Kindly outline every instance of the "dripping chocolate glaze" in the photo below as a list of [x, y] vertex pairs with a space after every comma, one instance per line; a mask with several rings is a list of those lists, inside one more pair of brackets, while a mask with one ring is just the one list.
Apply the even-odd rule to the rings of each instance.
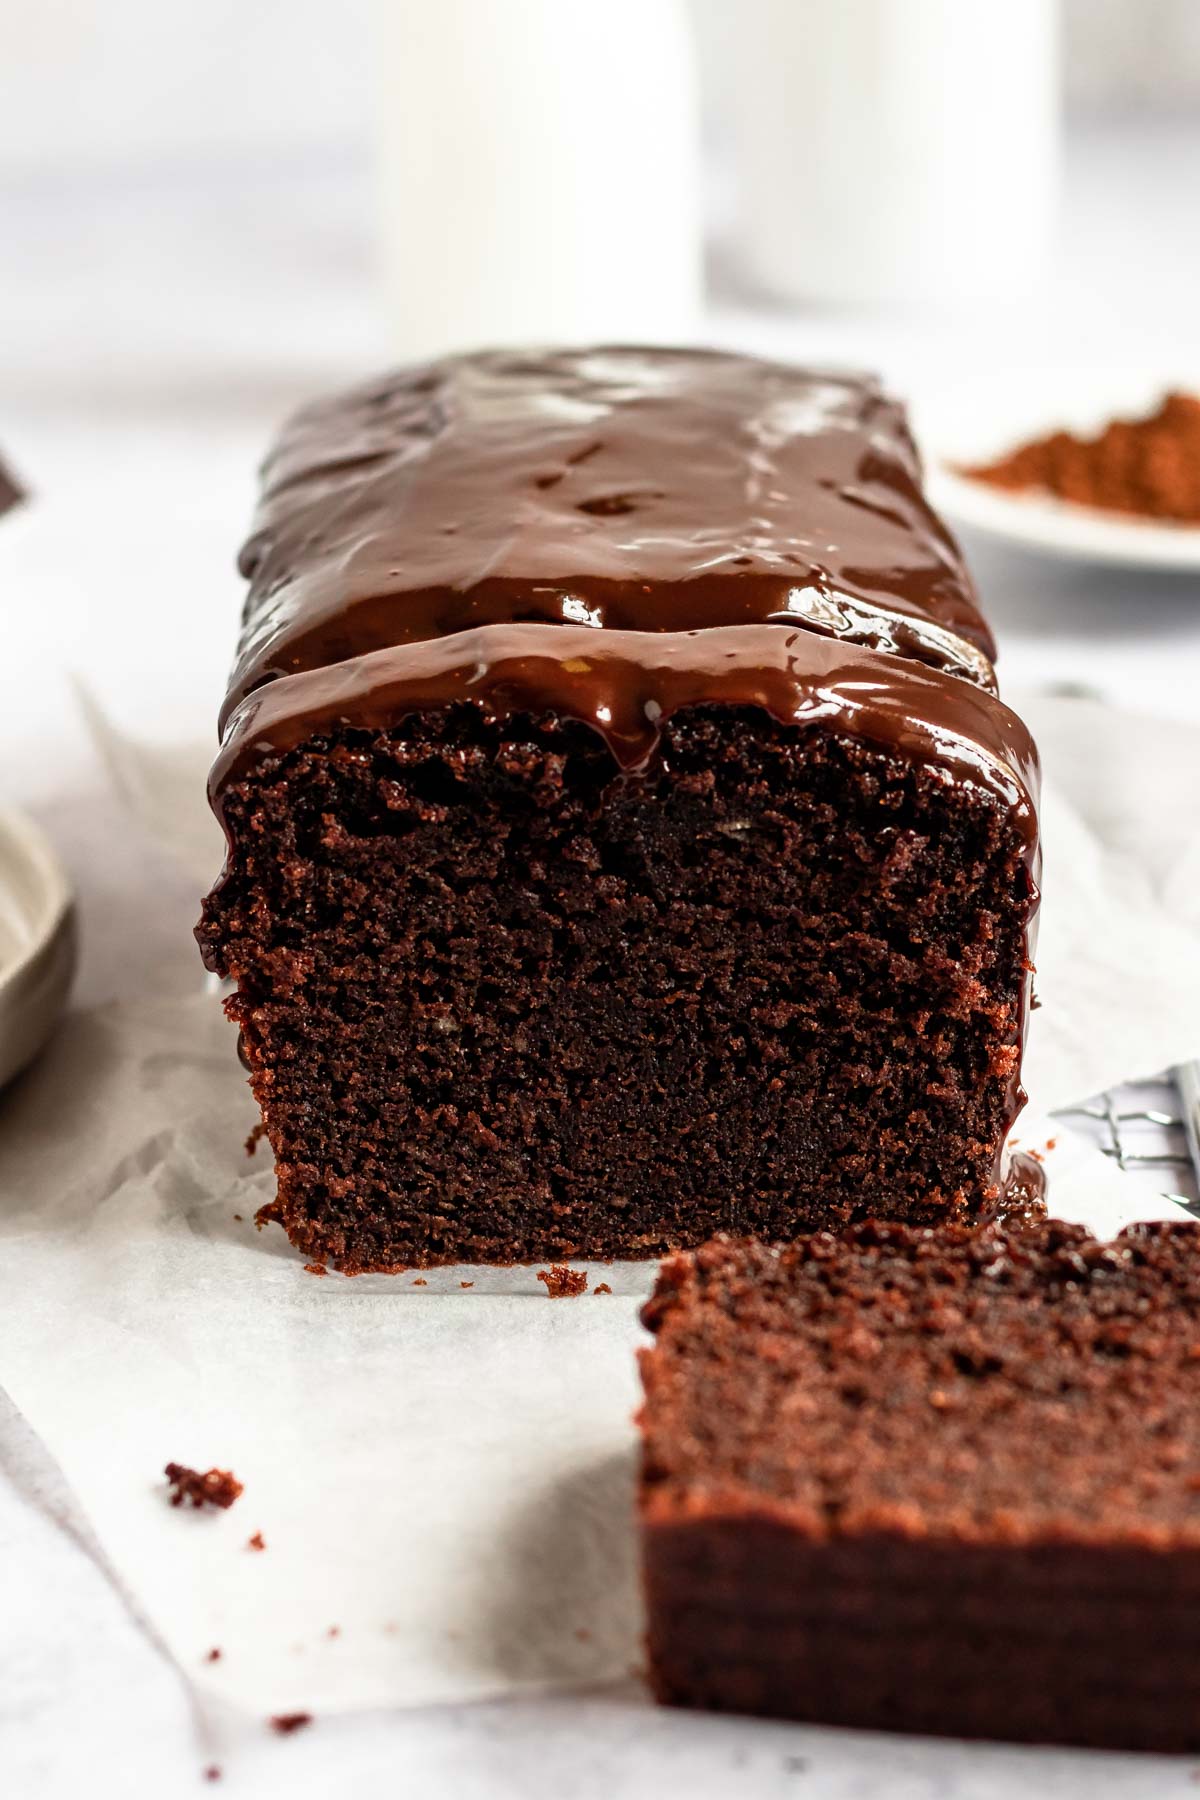
[[1031, 875], [1036, 873], [1037, 754], [1024, 724], [988, 691], [896, 655], [774, 624], [716, 626], [682, 632], [596, 631], [587, 626], [519, 622], [482, 626], [445, 637], [373, 651], [264, 685], [244, 699], [232, 715], [212, 773], [211, 796], [219, 814], [225, 787], [245, 776], [256, 762], [346, 723], [377, 730], [408, 714], [473, 702], [491, 719], [552, 713], [585, 723], [605, 740], [618, 767], [627, 773], [646, 766], [657, 748], [663, 722], [685, 707], [758, 706], [786, 725], [833, 725], [907, 759], [940, 765], [952, 777], [988, 789], [1012, 811]]
[[1046, 1169], [1038, 1158], [1022, 1150], [1008, 1152], [1008, 1158], [995, 1199], [986, 1206], [980, 1222], [986, 1224], [998, 1224], [1011, 1229], [1040, 1221], [1048, 1216]]
[[[300, 412], [266, 462], [262, 503], [241, 563], [251, 585], [210, 794], [220, 817], [225, 790], [262, 760], [343, 724], [384, 729], [405, 714], [468, 701], [496, 719], [527, 713], [573, 718], [596, 730], [626, 773], [652, 761], [663, 721], [687, 706], [758, 706], [786, 725], [835, 728], [990, 792], [1008, 808], [1025, 853], [1030, 948], [1037, 893], [1037, 754], [1021, 722], [995, 699], [992, 640], [958, 549], [921, 494], [919, 461], [899, 408], [865, 378], [808, 372], [719, 352], [610, 349], [458, 357], [389, 377]], [[1012, 1118], [1024, 1100], [1015, 1071], [1008, 1087]]]
[[[717, 627], [682, 633], [595, 631], [587, 627], [523, 623], [482, 627], [447, 638], [382, 650], [267, 685], [250, 696], [234, 715], [213, 771], [210, 796], [224, 824], [223, 794], [261, 762], [348, 723], [368, 729], [384, 729], [406, 714], [473, 702], [489, 718], [550, 714], [586, 723], [606, 742], [620, 770], [644, 769], [655, 755], [663, 723], [682, 709], [699, 706], [759, 707], [787, 726], [836, 729], [989, 792], [1007, 808], [1022, 845], [1027, 881], [1027, 971], [1020, 1002], [1019, 1040], [1023, 1045], [1027, 1020], [1039, 862], [1036, 810], [1037, 753], [1021, 721], [990, 694], [965, 681], [861, 646], [768, 624]], [[1025, 1102], [1017, 1067], [1009, 1076], [1006, 1109], [1010, 1126]]]

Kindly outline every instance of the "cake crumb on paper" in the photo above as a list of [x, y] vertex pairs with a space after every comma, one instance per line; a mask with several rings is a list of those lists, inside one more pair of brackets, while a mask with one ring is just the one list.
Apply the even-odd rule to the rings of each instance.
[[243, 1485], [231, 1472], [213, 1468], [203, 1473], [180, 1463], [170, 1462], [164, 1467], [164, 1475], [171, 1489], [170, 1504], [174, 1507], [189, 1505], [197, 1509], [209, 1506], [223, 1510], [229, 1508], [243, 1492]]
[[304, 1272], [317, 1277], [324, 1277], [328, 1275], [328, 1270], [325, 1264], [318, 1262], [304, 1264]]
[[218, 1647], [214, 1647], [207, 1652], [204, 1660], [209, 1663], [214, 1663], [222, 1659], [222, 1650]]
[[267, 1128], [264, 1122], [260, 1121], [253, 1128], [245, 1140], [244, 1148], [248, 1158], [255, 1155], [258, 1143], [265, 1137]]
[[550, 1269], [537, 1271], [536, 1279], [545, 1285], [549, 1296], [553, 1299], [578, 1296], [586, 1291], [588, 1278], [586, 1272], [575, 1270], [563, 1265], [554, 1265]]
[[306, 1727], [312, 1723], [312, 1715], [307, 1712], [294, 1712], [275, 1715], [271, 1717], [270, 1722], [272, 1730], [281, 1735], [290, 1735]]
[[246, 1547], [250, 1550], [258, 1552], [266, 1550], [266, 1544], [261, 1530], [254, 1532], [248, 1540]]
[[605, 1282], [601, 1282], [594, 1287], [592, 1291], [593, 1295], [611, 1295], [613, 1291], [610, 1285]]

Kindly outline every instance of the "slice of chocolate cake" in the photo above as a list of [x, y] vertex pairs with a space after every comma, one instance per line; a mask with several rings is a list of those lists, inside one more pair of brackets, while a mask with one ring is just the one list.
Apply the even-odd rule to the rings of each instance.
[[868, 1224], [779, 1247], [721, 1239], [667, 1263], [642, 1317], [657, 1341], [641, 1354], [645, 1394], [640, 1501], [651, 1679], [664, 1702], [831, 1723], [948, 1734], [1171, 1750], [1199, 1750], [1200, 1588], [1200, 1227], [1143, 1224], [1104, 1244], [1078, 1226], [1046, 1221], [1017, 1232]]
[[653, 1255], [727, 1227], [776, 1237], [873, 1213], [925, 1220], [969, 1215], [994, 1188], [999, 1148], [1016, 1111], [1036, 887], [1035, 752], [1020, 722], [995, 698], [991, 641], [957, 548], [925, 504], [903, 415], [870, 383], [711, 352], [610, 350], [464, 356], [391, 377], [299, 414], [266, 464], [261, 511], [242, 562], [252, 586], [211, 789], [229, 853], [197, 932], [209, 967], [238, 984], [229, 1004], [277, 1162], [276, 1217], [306, 1256], [350, 1270], [451, 1262]]

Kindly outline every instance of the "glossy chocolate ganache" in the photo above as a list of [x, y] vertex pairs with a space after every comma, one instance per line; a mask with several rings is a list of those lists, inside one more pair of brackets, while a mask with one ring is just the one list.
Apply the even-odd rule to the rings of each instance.
[[299, 412], [263, 468], [263, 498], [240, 564], [250, 583], [240, 650], [222, 715], [223, 745], [214, 773], [214, 800], [234, 771], [336, 723], [382, 726], [406, 712], [471, 699], [495, 717], [547, 709], [593, 726], [626, 772], [652, 756], [661, 720], [683, 705], [758, 704], [786, 723], [831, 719], [892, 751], [944, 765], [1009, 800], [1034, 860], [1037, 757], [1024, 725], [995, 699], [994, 646], [959, 549], [922, 495], [919, 460], [900, 408], [867, 377], [811, 372], [720, 351], [611, 349], [465, 355], [395, 374]]
[[899, 408], [869, 381], [713, 352], [609, 349], [527, 355], [484, 353], [405, 371], [303, 410], [289, 425], [264, 468], [262, 503], [240, 565], [251, 583], [241, 648], [225, 711], [266, 681], [480, 625], [521, 621], [660, 633], [771, 621], [893, 650], [990, 686], [994, 646], [958, 548], [923, 499], [918, 458]]
[[262, 501], [240, 564], [250, 583], [240, 650], [222, 717], [223, 743], [213, 772], [212, 801], [260, 760], [341, 724], [380, 728], [411, 712], [471, 701], [494, 718], [550, 712], [593, 727], [626, 775], [651, 762], [662, 721], [684, 706], [752, 705], [799, 727], [823, 723], [992, 791], [1011, 809], [1037, 895], [1036, 753], [1024, 725], [995, 697], [994, 644], [957, 545], [923, 498], [919, 458], [899, 407], [869, 378], [813, 372], [719, 351], [606, 349], [464, 355], [399, 372], [299, 412], [264, 465]]

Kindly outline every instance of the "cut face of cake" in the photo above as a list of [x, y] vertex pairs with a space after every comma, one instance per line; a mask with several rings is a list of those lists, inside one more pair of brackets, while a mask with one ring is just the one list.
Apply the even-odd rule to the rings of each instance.
[[1046, 1222], [1014, 1232], [869, 1224], [776, 1247], [723, 1239], [668, 1262], [643, 1316], [656, 1342], [641, 1354], [645, 1394], [640, 1502], [651, 1678], [661, 1700], [829, 1723], [949, 1734], [1191, 1751], [1200, 1747], [1195, 1681], [1200, 1589], [1200, 1263], [1195, 1225], [1138, 1226], [1106, 1244], [1077, 1226]]
[[229, 853], [197, 932], [209, 967], [237, 983], [229, 1005], [277, 1163], [276, 1216], [305, 1254], [350, 1270], [448, 1263], [655, 1255], [725, 1228], [775, 1237], [877, 1213], [915, 1221], [969, 1216], [994, 1192], [1000, 1146], [1017, 1109], [1036, 891], [1036, 757], [1025, 729], [995, 696], [991, 641], [956, 547], [926, 506], [902, 414], [870, 384], [717, 353], [615, 350], [460, 357], [390, 378], [300, 414], [265, 465], [263, 505], [242, 562], [252, 586], [211, 789]]

